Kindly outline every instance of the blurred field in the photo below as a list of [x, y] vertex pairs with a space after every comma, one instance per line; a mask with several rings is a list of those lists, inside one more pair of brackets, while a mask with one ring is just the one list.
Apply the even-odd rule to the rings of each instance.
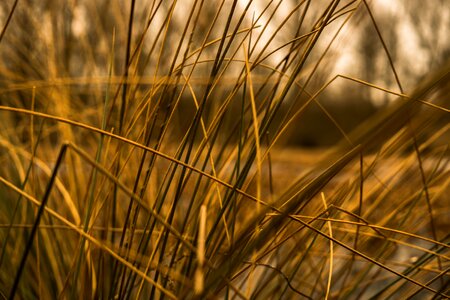
[[393, 7], [376, 1], [202, 1], [105, 1], [8, 0], [0, 3], [0, 252], [0, 297], [7, 299], [449, 299], [450, 295], [450, 143], [450, 45], [448, 37], [450, 10], [444, 2], [394, 1]]

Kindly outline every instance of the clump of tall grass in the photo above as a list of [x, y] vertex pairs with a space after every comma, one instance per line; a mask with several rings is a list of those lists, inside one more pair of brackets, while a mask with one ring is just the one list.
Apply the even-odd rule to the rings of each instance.
[[[285, 1], [130, 1], [6, 1], [2, 6], [0, 45], [0, 164], [0, 294], [4, 298], [152, 298], [290, 299], [295, 298], [430, 298], [449, 297], [449, 289], [449, 121], [450, 64], [445, 64], [423, 77], [411, 91], [404, 91], [372, 6], [364, 1], [301, 1], [295, 4]], [[335, 74], [331, 65], [336, 56], [335, 41], [344, 29], [358, 24], [353, 20], [369, 19], [398, 86], [396, 90], [344, 74]], [[323, 99], [330, 87], [341, 82], [349, 83], [352, 89], [375, 89], [398, 98], [350, 131], [341, 121], [359, 116], [334, 116]], [[313, 128], [329, 121], [341, 140], [328, 148], [299, 149], [290, 143], [306, 111], [311, 105], [319, 109], [325, 119], [307, 124]], [[362, 99], [354, 105], [369, 105]]]

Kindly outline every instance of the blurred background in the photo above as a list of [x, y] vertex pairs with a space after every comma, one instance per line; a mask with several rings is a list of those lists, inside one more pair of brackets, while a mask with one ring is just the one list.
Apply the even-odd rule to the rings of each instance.
[[[240, 31], [231, 41], [222, 57], [229, 60], [211, 91], [214, 100], [208, 102], [203, 116], [210, 121], [222, 103], [229, 100], [233, 109], [238, 110], [244, 89], [234, 90], [245, 60], [242, 44], [247, 48], [256, 96], [260, 102], [278, 92], [274, 87], [287, 80], [294, 71], [295, 61], [307, 43], [310, 34], [329, 1], [208, 1], [136, 1], [130, 45], [132, 52], [127, 75], [132, 84], [126, 89], [131, 103], [137, 103], [146, 97], [158, 98], [162, 94], [182, 96], [176, 110], [172, 133], [182, 137], [196, 109], [192, 97], [192, 91], [200, 98], [208, 81], [224, 26], [229, 20], [231, 29], [237, 24]], [[332, 145], [343, 136], [336, 126], [336, 121], [346, 133], [397, 96], [348, 79], [334, 77], [339, 74], [357, 79], [399, 93], [411, 92], [419, 80], [450, 58], [450, 5], [444, 0], [381, 1], [341, 1], [336, 14], [308, 55], [301, 72], [295, 75], [296, 88], [291, 88], [283, 101], [279, 120], [273, 121], [272, 132], [302, 108], [302, 112], [294, 117], [296, 126], [286, 129], [279, 140], [291, 145], [314, 146]], [[74, 119], [81, 119], [75, 115], [82, 113], [95, 124], [100, 124], [98, 108], [103, 102], [109, 75], [110, 57], [114, 56], [112, 82], [116, 84], [111, 90], [113, 97], [125, 72], [129, 15], [130, 9], [129, 1], [90, 0], [44, 1], [21, 0], [0, 45], [0, 101], [2, 105], [12, 105], [16, 107], [30, 107], [32, 87], [36, 88], [36, 109], [47, 107], [49, 113]], [[0, 2], [0, 24], [4, 25], [15, 0], [5, 0]], [[171, 83], [171, 88], [155, 90], [156, 81], [179, 74]], [[302, 107], [310, 96], [318, 91], [332, 79], [336, 79], [315, 100]], [[194, 3], [201, 13], [188, 15]], [[228, 11], [236, 3], [236, 13], [229, 19]], [[162, 99], [160, 105], [170, 107], [170, 100]], [[190, 88], [181, 87], [188, 76]], [[325, 114], [324, 109], [334, 118], [334, 122]], [[227, 118], [232, 118], [233, 113], [231, 108]], [[211, 43], [200, 51], [203, 43]], [[132, 105], [127, 112], [130, 118]]]

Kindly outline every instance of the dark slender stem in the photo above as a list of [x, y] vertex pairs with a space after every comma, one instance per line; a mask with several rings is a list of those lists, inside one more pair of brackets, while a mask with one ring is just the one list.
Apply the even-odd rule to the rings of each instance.
[[14, 3], [8, 16], [5, 24], [0, 34], [0, 44], [2, 40], [8, 26], [11, 20], [18, 3], [19, 0], [16, 0]]
[[124, 119], [126, 112], [126, 106], [127, 86], [128, 88], [127, 81], [129, 71], [130, 63], [131, 42], [132, 36], [133, 22], [134, 14], [135, 0], [132, 0], [131, 3], [130, 14], [129, 19], [127, 39], [127, 43], [125, 61], [124, 83], [122, 93], [122, 100], [120, 114], [120, 120], [119, 127], [120, 133], [122, 130]]
[[61, 146], [61, 148], [57, 158], [56, 163], [51, 175], [49, 182], [47, 186], [44, 194], [43, 199], [37, 213], [35, 221], [32, 228], [31, 233], [27, 241], [25, 249], [21, 259], [19, 267], [14, 280], [13, 286], [9, 295], [9, 299], [14, 299], [26, 261], [33, 244], [34, 238], [46, 205], [48, 201], [56, 176], [59, 167], [63, 159], [68, 146], [68, 144], [66, 143]]

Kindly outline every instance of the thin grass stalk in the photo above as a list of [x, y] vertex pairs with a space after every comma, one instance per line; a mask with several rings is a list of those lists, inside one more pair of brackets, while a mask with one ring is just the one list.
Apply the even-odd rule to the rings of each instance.
[[17, 5], [19, 1], [20, 0], [15, 0], [12, 6], [5, 23], [2, 30], [0, 34], [0, 43], [1, 43], [4, 36], [12, 18], [16, 9]]
[[9, 295], [9, 299], [14, 299], [16, 294], [25, 264], [32, 247], [37, 230], [43, 213], [46, 205], [49, 199], [58, 170], [63, 161], [68, 146], [67, 144], [63, 144], [55, 162], [55, 166], [53, 170], [45, 191], [42, 201], [36, 214], [35, 220], [28, 239], [17, 271], [15, 275], [13, 284]]

